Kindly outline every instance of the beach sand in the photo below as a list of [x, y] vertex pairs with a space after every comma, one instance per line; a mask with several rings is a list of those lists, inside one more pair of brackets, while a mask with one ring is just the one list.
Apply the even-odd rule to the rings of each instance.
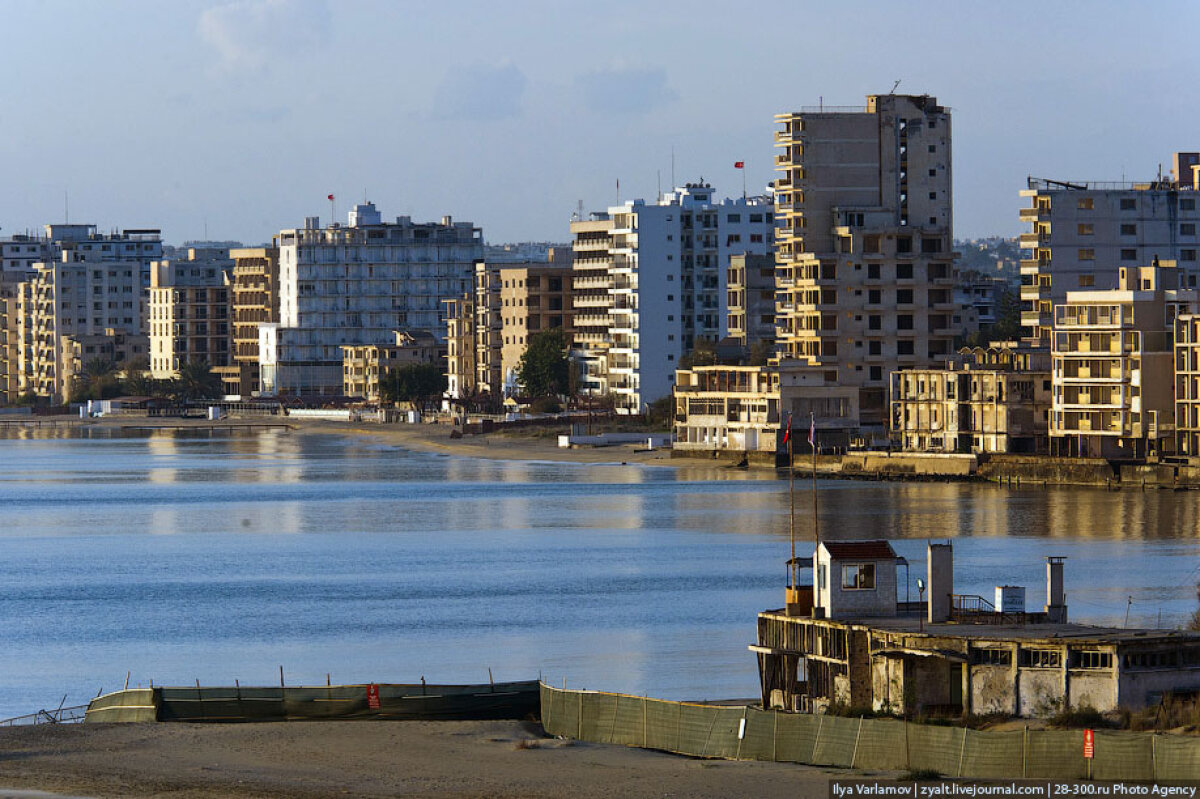
[[261, 724], [87, 724], [0, 728], [0, 798], [7, 789], [38, 789], [69, 796], [206, 798], [213, 797], [497, 797], [570, 797], [576, 799], [623, 797], [827, 797], [829, 780], [862, 773], [789, 764], [698, 759], [619, 746], [592, 744], [545, 738], [537, 724], [506, 721], [442, 721], [438, 722], [340, 721]]

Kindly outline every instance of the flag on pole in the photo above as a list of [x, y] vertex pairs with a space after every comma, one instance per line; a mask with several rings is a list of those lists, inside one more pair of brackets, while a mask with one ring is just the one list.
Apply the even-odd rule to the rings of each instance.
[[735, 170], [736, 169], [744, 169], [744, 161], [736, 161], [734, 165]]
[[808, 438], [808, 443], [815, 448], [815, 415], [810, 414], [810, 428]]
[[333, 201], [335, 199], [335, 195], [334, 194], [330, 194], [326, 197], [329, 201]]
[[782, 443], [785, 445], [789, 443], [791, 432], [791, 415], [789, 412], [788, 416], [785, 432]]

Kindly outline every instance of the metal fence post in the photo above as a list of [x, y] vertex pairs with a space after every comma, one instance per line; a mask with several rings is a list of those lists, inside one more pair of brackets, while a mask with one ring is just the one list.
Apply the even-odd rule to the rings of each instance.
[[823, 725], [824, 714], [820, 714], [818, 717], [819, 720], [817, 733], [814, 737], [813, 749], [807, 761], [810, 765], [815, 763], [815, 755], [820, 742]]
[[642, 707], [642, 729], [643, 735], [642, 748], [646, 748], [647, 742], [647, 700], [646, 696], [643, 696]]
[[967, 734], [967, 729], [962, 727], [962, 733], [960, 751], [960, 757], [957, 777], [962, 777], [963, 763], [965, 755], [965, 749]]
[[579, 691], [578, 696], [577, 732], [577, 739], [582, 740], [583, 703], [583, 693]]
[[779, 713], [777, 710], [773, 710], [772, 753], [772, 762], [778, 762], [777, 749], [777, 733]]
[[860, 740], [863, 723], [863, 716], [860, 715], [860, 722], [857, 728], [855, 742], [852, 752], [852, 756], [850, 766], [852, 768], [854, 767]]

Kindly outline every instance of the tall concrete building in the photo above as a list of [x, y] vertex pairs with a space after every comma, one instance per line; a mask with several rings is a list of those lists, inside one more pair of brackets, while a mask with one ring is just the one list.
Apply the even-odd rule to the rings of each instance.
[[192, 249], [188, 250], [186, 259], [163, 260], [152, 264], [150, 296], [150, 369], [153, 378], [167, 379], [177, 376], [181, 367], [188, 363], [206, 363], [215, 370], [231, 366], [232, 343], [230, 313], [230, 283], [234, 263], [226, 249]]
[[279, 252], [280, 322], [259, 325], [260, 388], [267, 394], [340, 394], [343, 388], [342, 347], [348, 345], [390, 344], [399, 330], [429, 330], [442, 342], [446, 336], [444, 301], [467, 293], [474, 277], [474, 263], [482, 257], [482, 234], [478, 227], [446, 217], [439, 223], [415, 223], [406, 215], [384, 223], [374, 205], [367, 202], [352, 209], [347, 227], [336, 223], [322, 229], [316, 217], [309, 218], [303, 228], [284, 230], [275, 238]]
[[640, 413], [646, 404], [670, 394], [680, 358], [691, 352], [698, 340], [718, 341], [728, 335], [727, 302], [729, 258], [736, 253], [766, 254], [771, 251], [775, 209], [767, 197], [755, 197], [715, 201], [712, 186], [700, 182], [686, 184], [653, 203], [635, 199], [609, 208], [605, 213], [572, 223], [576, 264], [574, 276], [577, 340], [587, 351], [587, 375], [582, 383], [589, 392], [614, 394], [619, 412]]
[[749, 352], [756, 347], [766, 347], [770, 352], [774, 350], [776, 332], [775, 321], [775, 264], [773, 255], [743, 253], [731, 257], [727, 280], [728, 338]]
[[1020, 219], [1031, 227], [1020, 239], [1023, 256], [1021, 262], [1022, 324], [1031, 343], [1049, 348], [1054, 306], [1064, 302], [1069, 291], [1115, 289], [1121, 268], [1151, 264], [1155, 259], [1177, 261], [1185, 286], [1197, 287], [1200, 214], [1196, 201], [1200, 194], [1200, 152], [1174, 153], [1171, 175], [1144, 182], [1072, 182], [1030, 178], [1022, 195], [1030, 204], [1020, 210]]
[[859, 426], [881, 429], [886, 421], [889, 374], [898, 369], [919, 367], [942, 361], [951, 353], [954, 336], [954, 277], [950, 112], [931, 96], [871, 95], [865, 108], [816, 107], [777, 116], [776, 144], [784, 151], [775, 158], [782, 177], [776, 181], [777, 235], [777, 351], [782, 367], [814, 370], [829, 385], [852, 386], [859, 390]]
[[261, 389], [259, 375], [259, 325], [279, 322], [279, 253], [276, 247], [231, 248], [230, 256], [234, 264], [231, 275], [230, 296], [230, 313], [232, 328], [232, 365], [215, 370], [221, 374], [227, 394], [246, 397], [258, 394]]

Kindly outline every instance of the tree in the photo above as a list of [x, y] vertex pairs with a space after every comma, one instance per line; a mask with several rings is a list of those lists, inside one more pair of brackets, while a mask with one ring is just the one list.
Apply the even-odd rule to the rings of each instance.
[[213, 373], [210, 364], [206, 361], [189, 361], [181, 366], [177, 376], [173, 382], [173, 396], [176, 400], [185, 402], [202, 399], [209, 399], [222, 397], [224, 393], [223, 385], [218, 375]]
[[73, 377], [68, 396], [69, 402], [81, 402], [91, 399], [110, 399], [119, 395], [124, 391], [118, 376], [118, 366], [115, 361], [104, 357], [97, 357], [86, 362], [81, 373]]
[[380, 383], [380, 395], [382, 400], [389, 403], [407, 402], [411, 403], [424, 402], [430, 398], [441, 395], [448, 386], [447, 378], [439, 366], [431, 364], [411, 364], [388, 370]]
[[553, 328], [530, 336], [526, 350], [520, 358], [517, 373], [518, 380], [526, 394], [530, 396], [556, 396], [564, 394], [569, 390], [570, 372], [566, 337], [560, 328]]
[[711, 366], [717, 364], [716, 349], [716, 341], [703, 337], [697, 337], [691, 351], [681, 357], [678, 368], [689, 369], [700, 366]]

